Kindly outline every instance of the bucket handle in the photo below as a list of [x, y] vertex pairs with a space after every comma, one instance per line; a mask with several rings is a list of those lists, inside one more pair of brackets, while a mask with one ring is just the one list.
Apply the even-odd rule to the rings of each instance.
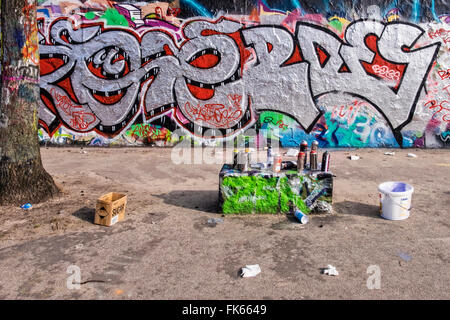
[[393, 203], [398, 206], [402, 208], [403, 209], [410, 211], [412, 209], [412, 205], [409, 209], [404, 207], [399, 204], [392, 198], [390, 194], [384, 194], [387, 196], [391, 198]]

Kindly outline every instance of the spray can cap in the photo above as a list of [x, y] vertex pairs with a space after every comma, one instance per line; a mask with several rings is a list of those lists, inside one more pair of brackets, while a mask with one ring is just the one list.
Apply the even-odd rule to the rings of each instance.
[[300, 151], [306, 151], [308, 147], [308, 144], [306, 140], [302, 140], [300, 146]]

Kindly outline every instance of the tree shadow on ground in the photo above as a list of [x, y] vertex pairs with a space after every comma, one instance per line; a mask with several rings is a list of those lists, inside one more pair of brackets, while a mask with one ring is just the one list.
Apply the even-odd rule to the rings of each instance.
[[372, 205], [358, 202], [350, 201], [346, 200], [338, 203], [333, 203], [333, 211], [337, 213], [356, 215], [378, 219], [382, 219], [380, 215], [380, 209], [379, 205]]
[[218, 202], [218, 190], [213, 191], [211, 190], [176, 190], [168, 193], [157, 195], [157, 197], [163, 199], [164, 203], [184, 208], [186, 208], [203, 212], [219, 213]]
[[72, 215], [84, 221], [91, 222], [89, 223], [94, 223], [95, 213], [95, 208], [83, 207], [74, 212]]

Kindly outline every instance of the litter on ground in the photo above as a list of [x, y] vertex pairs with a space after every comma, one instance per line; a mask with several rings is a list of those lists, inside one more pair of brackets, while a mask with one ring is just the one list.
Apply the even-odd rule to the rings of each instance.
[[211, 218], [207, 220], [207, 224], [211, 226], [215, 226], [219, 223], [222, 223], [223, 221], [222, 219], [218, 218]]
[[247, 265], [240, 270], [240, 276], [243, 277], [253, 277], [257, 275], [261, 272], [261, 269], [259, 265], [257, 264], [253, 265]]
[[323, 275], [324, 274], [332, 276], [336, 276], [340, 274], [338, 272], [337, 270], [334, 266], [330, 265], [328, 265], [327, 268], [326, 267], [323, 271]]
[[285, 156], [289, 156], [296, 157], [298, 155], [299, 151], [300, 150], [292, 149], [293, 148], [289, 149], [288, 150], [285, 154]]
[[20, 206], [21, 208], [25, 210], [29, 210], [32, 209], [32, 205], [30, 203], [26, 203], [26, 204]]

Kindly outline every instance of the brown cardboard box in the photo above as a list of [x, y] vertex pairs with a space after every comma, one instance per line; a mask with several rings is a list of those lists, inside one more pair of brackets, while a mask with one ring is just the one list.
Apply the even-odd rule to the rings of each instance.
[[127, 201], [127, 196], [124, 194], [112, 192], [101, 196], [103, 197], [98, 198], [96, 206], [94, 223], [106, 226], [111, 226], [120, 221], [124, 219], [125, 215], [125, 209]]

